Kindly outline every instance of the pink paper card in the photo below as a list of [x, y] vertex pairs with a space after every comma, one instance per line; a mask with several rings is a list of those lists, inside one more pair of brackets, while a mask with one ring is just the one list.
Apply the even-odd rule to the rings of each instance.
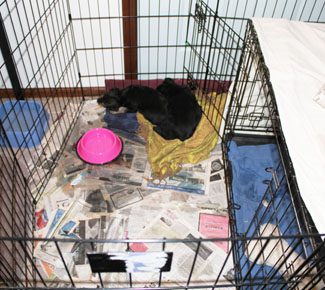
[[149, 249], [148, 248], [145, 244], [146, 243], [138, 242], [140, 243], [136, 242], [135, 243], [131, 243], [130, 245], [130, 249], [134, 252], [145, 252]]
[[[206, 238], [226, 238], [228, 237], [229, 229], [229, 221], [228, 216], [221, 216], [210, 214], [201, 213], [199, 217], [199, 232]], [[220, 242], [215, 242], [215, 244], [221, 248], [226, 252], [228, 251], [228, 241], [222, 241]]]

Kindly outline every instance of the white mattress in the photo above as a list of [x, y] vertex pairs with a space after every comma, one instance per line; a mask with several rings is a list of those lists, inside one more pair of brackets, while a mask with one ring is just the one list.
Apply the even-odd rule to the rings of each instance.
[[302, 22], [263, 18], [265, 19], [253, 19], [254, 24], [266, 63], [269, 69], [271, 81], [274, 89], [282, 126], [286, 141], [296, 174], [298, 185], [303, 199], [320, 233], [325, 233], [325, 108], [318, 104], [314, 99], [325, 83], [325, 24], [307, 24]]

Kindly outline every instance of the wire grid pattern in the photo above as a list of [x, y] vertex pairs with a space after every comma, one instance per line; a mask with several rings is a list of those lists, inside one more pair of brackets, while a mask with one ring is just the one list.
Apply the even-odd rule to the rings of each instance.
[[[0, 188], [1, 192], [1, 278], [3, 282], [16, 282], [7, 287], [11, 289], [47, 289], [52, 286], [42, 279], [35, 266], [33, 258], [34, 238], [27, 238], [32, 235], [34, 207], [37, 202], [73, 127], [81, 107], [83, 98], [77, 93], [79, 87], [90, 87], [91, 95], [103, 93], [103, 82], [106, 78], [123, 79], [127, 76], [124, 66], [123, 20], [133, 18], [137, 20], [138, 43], [128, 48], [138, 49], [137, 77], [144, 80], [168, 77], [190, 79], [203, 90], [215, 89], [208, 80], [232, 81], [238, 71], [241, 49], [244, 44], [243, 37], [248, 17], [255, 16], [281, 17], [298, 20], [324, 22], [324, 2], [320, 0], [310, 1], [254, 1], [165, 1], [138, 0], [137, 16], [122, 16], [122, 6], [121, 1], [90, 1], [77, 0], [65, 1], [17, 1], [0, 2], [1, 23], [5, 30], [13, 66], [8, 65], [8, 57], [0, 53], [1, 89], [1, 104], [14, 97], [18, 99], [26, 98], [42, 102], [43, 108], [36, 119], [46, 112], [49, 114], [50, 125], [38, 150], [6, 146], [0, 148], [1, 172]], [[262, 112], [244, 119], [238, 118], [243, 108], [237, 107], [230, 119], [231, 129], [239, 124], [246, 130], [253, 127], [253, 131], [272, 132], [273, 120], [263, 105]], [[219, 271], [213, 284], [199, 288], [216, 288], [224, 286], [252, 286], [251, 282], [231, 279], [224, 285], [216, 283], [222, 278]], [[191, 269], [195, 270], [197, 257], [203, 244], [212, 241], [194, 240], [195, 248]], [[53, 164], [48, 170], [37, 166], [43, 154], [53, 157]], [[310, 285], [320, 278], [324, 270], [321, 260], [316, 260], [318, 273]], [[173, 289], [196, 289], [200, 286], [190, 286], [192, 270], [186, 283]], [[76, 241], [82, 243], [89, 243], [92, 247], [96, 243], [129, 243], [129, 241]], [[152, 241], [164, 249], [168, 243], [186, 243], [189, 241], [162, 241]], [[316, 257], [324, 245], [320, 243], [309, 258]], [[264, 287], [270, 281], [253, 281], [254, 285]], [[62, 289], [74, 287], [74, 282], [70, 277], [67, 286], [61, 285]], [[1, 132], [6, 144], [10, 143], [1, 123]], [[284, 283], [293, 286], [297, 284], [295, 276]], [[161, 289], [161, 276], [151, 289]], [[126, 287], [132, 288], [132, 275], [128, 275]], [[12, 72], [8, 67], [16, 71], [18, 82], [13, 82]], [[59, 241], [49, 240], [57, 249], [60, 255]], [[98, 274], [98, 287], [106, 287]], [[231, 247], [228, 258], [238, 254]], [[258, 81], [261, 74], [256, 74], [251, 83]], [[245, 237], [246, 243], [257, 238]], [[79, 95], [72, 101], [69, 97]], [[263, 254], [263, 248], [257, 255]], [[310, 237], [306, 234], [303, 239]]]
[[[29, 99], [27, 103], [13, 101], [9, 107], [4, 107], [5, 111], [1, 120], [2, 124], [6, 124], [6, 130], [13, 131], [25, 132], [24, 141], [20, 142], [16, 133], [9, 137], [13, 139], [17, 146], [10, 151], [18, 161], [27, 186], [34, 193], [34, 201], [36, 202], [54, 168], [44, 169], [38, 165], [44, 155], [51, 156], [55, 159], [59, 158], [61, 150], [72, 128], [81, 107], [82, 98], [76, 98], [72, 101], [70, 97], [76, 94], [76, 90], [80, 85], [78, 74], [78, 64], [75, 51], [74, 38], [71, 22], [68, 16], [68, 2], [62, 1], [52, 1], [47, 4], [39, 2], [30, 2], [20, 1], [16, 4], [8, 1], [3, 1], [0, 7], [2, 27], [5, 28], [6, 36], [10, 50], [2, 53], [1, 72], [1, 103], [3, 107], [5, 102], [12, 99], [14, 91], [18, 100]], [[41, 117], [46, 116], [49, 123], [46, 131], [45, 126], [34, 132], [24, 126], [29, 122], [36, 124], [45, 120]], [[41, 103], [41, 110], [34, 114], [33, 102]], [[31, 137], [34, 133], [42, 141], [39, 145]], [[12, 83], [12, 77], [13, 73], [17, 75], [18, 83]], [[8, 119], [9, 117], [22, 120], [14, 124]], [[13, 66], [8, 72], [8, 62], [11, 58]], [[9, 142], [5, 132], [1, 132], [4, 139]], [[17, 115], [22, 110], [26, 111], [26, 115]], [[4, 146], [0, 150], [7, 150], [8, 146]], [[25, 146], [29, 141], [32, 146]], [[27, 120], [28, 116], [33, 120]]]
[[[284, 241], [280, 239], [275, 242], [251, 241], [234, 243], [235, 263], [238, 271], [237, 273], [239, 281], [264, 279], [277, 280], [279, 284], [289, 281], [293, 282], [295, 287], [305, 287], [310, 290], [324, 277], [324, 241], [317, 235], [307, 239], [307, 235], [318, 233], [300, 195], [294, 171], [281, 126], [272, 85], [269, 80], [269, 71], [264, 62], [262, 53], [253, 24], [249, 20], [246, 32], [244, 48], [238, 73], [232, 94], [226, 122], [224, 150], [225, 167], [227, 172], [226, 176], [228, 187], [228, 203], [230, 207], [232, 234], [236, 237], [269, 236], [276, 235], [280, 236], [287, 235], [294, 227], [297, 238]], [[228, 153], [229, 149], [228, 145], [230, 141], [240, 138], [242, 143], [248, 145], [252, 142], [269, 136], [271, 142], [275, 142], [279, 150], [280, 164], [275, 168], [268, 168], [272, 174], [272, 180], [268, 182], [268, 188], [246, 232], [241, 234], [237, 229], [235, 213], [241, 206], [234, 203], [232, 184], [231, 161], [229, 161]], [[272, 261], [274, 253], [281, 252], [280, 257], [285, 257], [285, 261], [280, 260]], [[262, 264], [274, 267], [270, 271], [255, 267]], [[307, 260], [304, 263], [300, 262], [294, 265], [302, 257]], [[312, 275], [313, 279], [307, 278], [308, 282], [304, 281], [308, 275]], [[277, 277], [279, 268], [281, 271], [281, 275]]]

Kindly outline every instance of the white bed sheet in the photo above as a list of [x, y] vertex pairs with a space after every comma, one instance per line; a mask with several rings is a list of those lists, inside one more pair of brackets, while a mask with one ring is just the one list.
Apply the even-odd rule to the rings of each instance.
[[303, 199], [320, 233], [325, 233], [325, 109], [313, 99], [325, 83], [325, 24], [309, 24], [301, 22], [280, 19], [254, 18], [253, 21], [265, 60], [270, 72], [270, 76], [276, 99], [283, 131], [296, 174], [298, 185]]

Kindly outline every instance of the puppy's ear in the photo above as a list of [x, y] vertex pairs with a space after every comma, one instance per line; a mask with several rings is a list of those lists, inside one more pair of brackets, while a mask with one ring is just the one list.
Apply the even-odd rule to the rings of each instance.
[[164, 81], [164, 83], [169, 84], [175, 84], [175, 81], [173, 79], [169, 78], [165, 78]]

